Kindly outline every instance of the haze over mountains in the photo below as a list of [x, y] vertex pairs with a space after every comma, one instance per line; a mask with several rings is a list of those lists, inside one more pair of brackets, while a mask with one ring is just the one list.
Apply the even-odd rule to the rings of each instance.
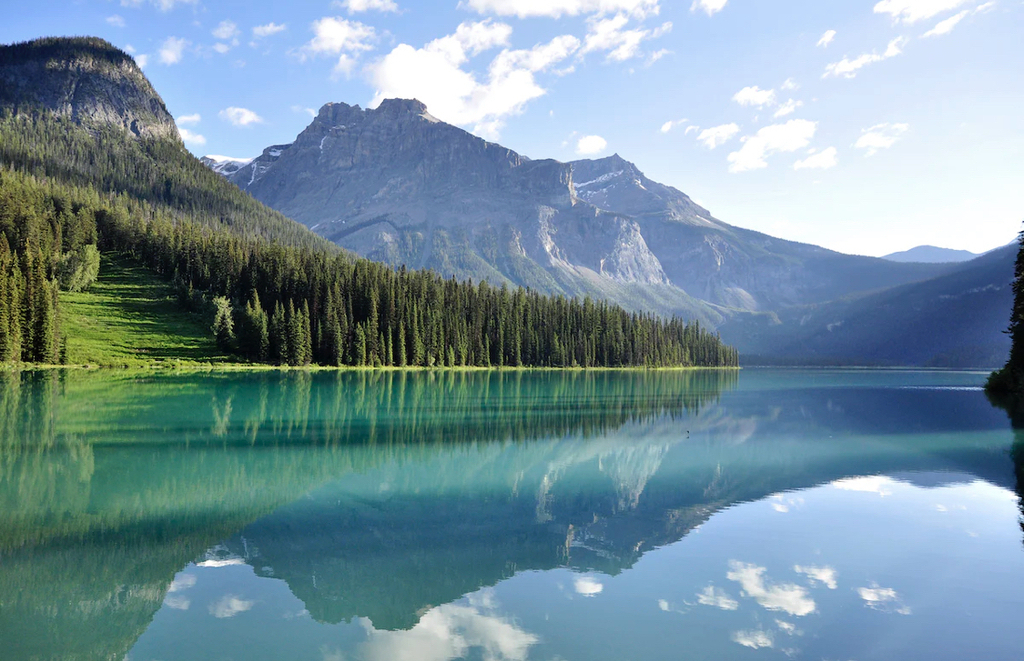
[[[995, 365], [1002, 361], [1009, 346], [1004, 335], [1013, 269], [1011, 250], [982, 264], [950, 265], [963, 255], [924, 250], [885, 259], [848, 255], [724, 224], [682, 192], [649, 179], [637, 166], [619, 156], [563, 163], [552, 160], [533, 160], [433, 118], [418, 100], [389, 99], [374, 110], [328, 102], [292, 143], [272, 146], [246, 165], [210, 160], [206, 162], [257, 199], [359, 255], [396, 266], [433, 269], [446, 276], [525, 286], [546, 293], [606, 298], [633, 310], [681, 315], [721, 328], [725, 341], [769, 361], [875, 364]], [[899, 332], [871, 314], [869, 294], [887, 291], [893, 307], [906, 303], [911, 317], [927, 308], [937, 324], [913, 340], [913, 356], [884, 349]], [[959, 313], [969, 310], [982, 336], [963, 334], [943, 312], [955, 305]], [[894, 289], [952, 275], [922, 289]], [[840, 340], [833, 331], [844, 326], [858, 336]], [[825, 328], [812, 348], [800, 339]]]

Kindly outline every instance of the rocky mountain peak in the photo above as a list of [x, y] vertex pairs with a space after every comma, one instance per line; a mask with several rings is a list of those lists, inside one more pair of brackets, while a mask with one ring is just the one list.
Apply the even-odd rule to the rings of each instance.
[[99, 38], [45, 38], [22, 43], [0, 46], [0, 107], [17, 114], [43, 111], [67, 118], [89, 128], [112, 126], [121, 128], [137, 137], [162, 138], [180, 141], [174, 121], [163, 102], [130, 55]]
[[[571, 207], [575, 202], [570, 165], [551, 160], [532, 161], [507, 148], [486, 141], [430, 115], [425, 104], [415, 99], [387, 99], [371, 110], [343, 103], [327, 103], [290, 146], [276, 145], [228, 177], [260, 199], [271, 200], [292, 217], [312, 226], [338, 219], [337, 203], [343, 203], [347, 215], [359, 209], [366, 213], [383, 205], [420, 204], [432, 200], [445, 205], [452, 194], [469, 189], [482, 195], [523, 198], [554, 208]], [[293, 176], [298, 170], [304, 173], [301, 185], [310, 187], [310, 191], [298, 191]], [[317, 200], [315, 206], [308, 203], [311, 197]], [[302, 197], [302, 204], [292, 203]]]

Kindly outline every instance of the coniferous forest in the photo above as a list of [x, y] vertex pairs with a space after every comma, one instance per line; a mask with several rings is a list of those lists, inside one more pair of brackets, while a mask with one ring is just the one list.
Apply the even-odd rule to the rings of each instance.
[[89, 127], [45, 111], [7, 108], [0, 113], [0, 359], [51, 364], [62, 361], [64, 341], [59, 312], [59, 292], [86, 289], [98, 275], [100, 251], [126, 255], [172, 282], [182, 305], [206, 317], [220, 348], [253, 362], [287, 365], [624, 367], [629, 366], [736, 366], [738, 354], [699, 324], [629, 312], [606, 302], [544, 296], [532, 291], [444, 279], [432, 272], [399, 270], [354, 257], [256, 201], [202, 165], [174, 140], [136, 136], [118, 127]]

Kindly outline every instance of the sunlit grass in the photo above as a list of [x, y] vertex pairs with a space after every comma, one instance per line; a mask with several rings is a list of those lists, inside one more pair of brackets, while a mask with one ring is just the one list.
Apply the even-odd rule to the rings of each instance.
[[75, 365], [122, 366], [127, 367], [157, 365], [191, 365], [233, 360], [217, 348], [208, 325], [197, 315], [188, 312], [178, 303], [169, 284], [145, 269], [120, 256], [103, 254], [99, 279], [86, 293], [61, 293], [61, 318], [63, 334], [67, 339], [67, 363]]

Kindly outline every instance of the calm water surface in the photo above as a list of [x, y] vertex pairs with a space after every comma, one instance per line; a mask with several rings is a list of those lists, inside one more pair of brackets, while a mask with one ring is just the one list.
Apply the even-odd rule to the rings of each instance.
[[404, 661], [481, 660], [604, 661], [702, 659], [1020, 659], [1024, 654], [1024, 563], [1019, 476], [1024, 476], [1024, 441], [980, 391], [983, 373], [747, 370], [736, 373], [316, 373], [129, 376], [113, 373], [0, 375], [0, 659], [39, 659]]

